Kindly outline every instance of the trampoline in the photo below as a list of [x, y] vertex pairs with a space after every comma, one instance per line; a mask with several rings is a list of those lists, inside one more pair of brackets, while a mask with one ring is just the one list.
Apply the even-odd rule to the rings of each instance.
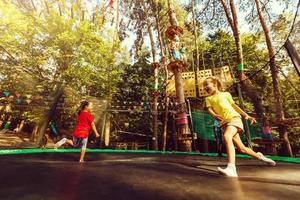
[[81, 164], [77, 162], [79, 155], [75, 149], [46, 150], [38, 149], [22, 149], [20, 150], [0, 150], [0, 199], [26, 199], [30, 200], [39, 199], [51, 200], [58, 199], [66, 200], [87, 199], [145, 200], [170, 199], [178, 200], [187, 199], [257, 199], [298, 199], [300, 195], [300, 159], [273, 157], [277, 162], [277, 167], [270, 167], [259, 161], [238, 155], [237, 164], [239, 179], [224, 177], [218, 174], [216, 168], [226, 164], [226, 158], [219, 158], [212, 154], [169, 152], [97, 150], [88, 150], [85, 163]]

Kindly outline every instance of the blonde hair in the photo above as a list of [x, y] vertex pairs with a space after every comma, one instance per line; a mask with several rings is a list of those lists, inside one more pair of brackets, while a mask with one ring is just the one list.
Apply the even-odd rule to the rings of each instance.
[[204, 81], [203, 84], [204, 84], [209, 81], [210, 81], [215, 84], [216, 84], [219, 90], [222, 90], [222, 86], [221, 82], [218, 77], [213, 76], [209, 76], [211, 77], [207, 77]]

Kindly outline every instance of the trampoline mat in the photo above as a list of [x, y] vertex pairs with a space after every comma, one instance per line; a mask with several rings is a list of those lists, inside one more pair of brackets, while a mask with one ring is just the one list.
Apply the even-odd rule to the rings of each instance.
[[282, 162], [278, 162], [276, 167], [268, 166], [258, 160], [237, 158], [237, 167], [239, 178], [227, 178], [217, 173], [217, 166], [226, 166], [226, 158], [213, 157], [194, 155], [172, 155], [137, 153], [95, 153], [87, 152], [85, 163], [78, 163], [79, 153], [42, 153], [11, 155], [0, 155], [0, 199], [26, 199], [30, 200], [39, 199], [47, 199], [77, 200], [88, 199], [145, 200], [172, 199], [176, 200], [189, 199], [205, 200], [212, 199], [294, 199], [298, 199], [300, 195], [300, 164]]

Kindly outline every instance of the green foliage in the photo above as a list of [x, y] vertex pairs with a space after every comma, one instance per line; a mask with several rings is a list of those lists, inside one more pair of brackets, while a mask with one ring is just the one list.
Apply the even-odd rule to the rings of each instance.
[[[152, 98], [152, 93], [154, 90], [154, 83], [153, 70], [151, 66], [148, 61], [150, 55], [149, 52], [144, 51], [142, 55], [137, 62], [131, 65], [121, 64], [120, 68], [121, 67], [124, 71], [118, 83], [118, 90], [113, 97], [114, 102], [118, 101], [122, 103], [126, 102], [125, 106], [129, 102], [134, 102], [135, 105], [142, 102], [148, 102], [149, 106]], [[128, 110], [128, 112], [113, 114], [113, 118], [114, 128], [136, 133], [141, 133], [143, 134], [150, 133], [151, 125], [149, 120], [150, 114], [149, 112], [141, 112], [144, 108], [144, 103], [135, 108], [131, 107], [133, 111]], [[124, 110], [122, 107], [118, 109]], [[128, 122], [128, 126], [124, 125]]]
[[0, 27], [5, 28], [6, 33], [1, 35], [0, 41], [2, 46], [6, 49], [27, 69], [38, 74], [41, 78], [49, 80], [57, 80], [61, 81], [65, 80], [70, 84], [79, 89], [79, 87], [88, 89], [93, 91], [95, 96], [106, 96], [115, 91], [115, 86], [117, 77], [120, 71], [116, 66], [116, 62], [115, 56], [123, 50], [119, 47], [119, 42], [107, 37], [111, 30], [105, 29], [87, 20], [83, 21], [63, 16], [56, 10], [50, 6], [50, 10], [41, 16], [37, 16], [36, 13], [30, 12], [25, 13], [20, 11], [17, 7], [10, 3], [4, 6], [3, 1], [1, 7], [0, 13], [3, 16], [0, 21]]
[[120, 80], [118, 83], [118, 91], [115, 95], [115, 98], [120, 101], [149, 101], [152, 97], [151, 93], [154, 88], [154, 81], [153, 70], [151, 66], [148, 61], [149, 56], [150, 56], [149, 52], [144, 52], [144, 56], [140, 57], [138, 61], [132, 65], [128, 65], [124, 64], [122, 67], [124, 72], [121, 76]]
[[[128, 60], [125, 50], [120, 46], [120, 42], [112, 37], [112, 29], [103, 26], [103, 24], [94, 22], [88, 19], [82, 20], [78, 6], [74, 6], [74, 17], [69, 15], [70, 5], [64, 1], [59, 4], [61, 9], [57, 9], [56, 2], [48, 3], [46, 8], [44, 4], [36, 6], [38, 11], [30, 8], [26, 3], [10, 2], [0, 1], [0, 28], [1, 32], [0, 39], [1, 54], [0, 67], [1, 90], [8, 90], [12, 93], [17, 91], [24, 95], [29, 94], [35, 97], [42, 95], [45, 99], [46, 94], [40, 94], [37, 90], [36, 86], [43, 88], [48, 87], [51, 96], [54, 92], [55, 86], [59, 82], [65, 82], [67, 86], [72, 88], [82, 95], [90, 95], [105, 98], [112, 96], [117, 90], [116, 85], [122, 72], [118, 65], [121, 60]], [[32, 114], [36, 113], [32, 107]], [[44, 105], [42, 101], [39, 105]]]

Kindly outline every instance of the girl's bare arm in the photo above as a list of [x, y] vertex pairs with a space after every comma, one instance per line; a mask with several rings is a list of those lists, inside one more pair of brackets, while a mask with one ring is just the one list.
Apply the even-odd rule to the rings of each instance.
[[256, 119], [255, 118], [250, 116], [245, 112], [237, 105], [236, 104], [232, 104], [232, 107], [240, 114], [247, 120], [250, 120], [251, 124], [256, 123], [257, 123]]
[[98, 137], [100, 136], [97, 130], [94, 122], [92, 122], [91, 125], [92, 129], [94, 132], [97, 138]]

